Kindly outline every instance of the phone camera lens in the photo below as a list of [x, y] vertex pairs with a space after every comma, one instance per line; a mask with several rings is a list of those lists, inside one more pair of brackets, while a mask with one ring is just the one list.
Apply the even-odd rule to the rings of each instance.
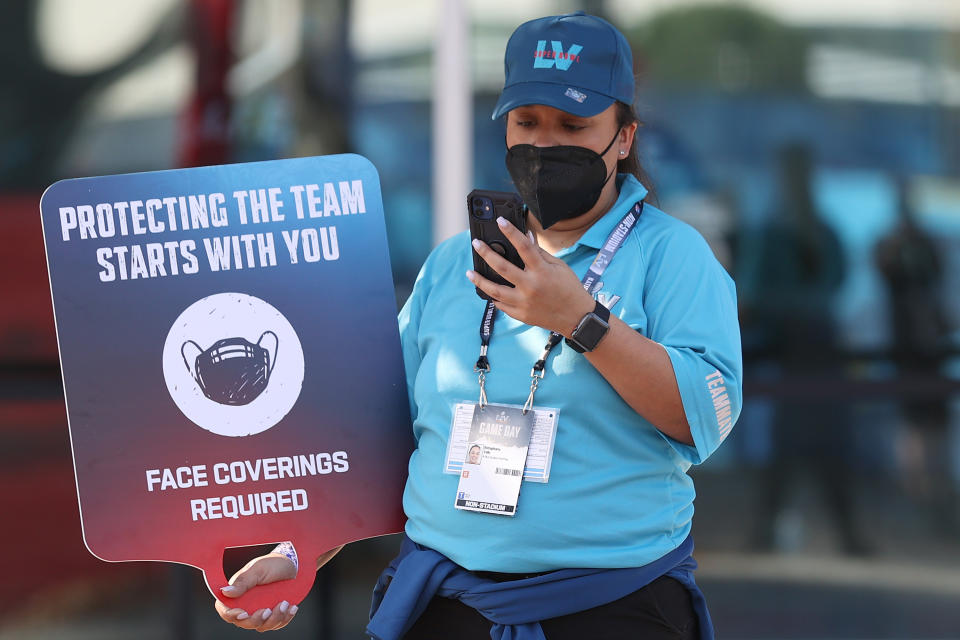
[[489, 198], [483, 197], [479, 197], [472, 202], [471, 210], [474, 216], [479, 219], [486, 220], [492, 219], [493, 215], [493, 201]]

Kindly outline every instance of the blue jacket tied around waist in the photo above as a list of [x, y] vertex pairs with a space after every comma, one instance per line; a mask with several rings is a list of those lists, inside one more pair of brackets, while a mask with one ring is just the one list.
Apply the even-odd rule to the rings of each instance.
[[492, 622], [491, 636], [492, 640], [546, 640], [539, 621], [585, 610], [612, 602], [638, 590], [664, 574], [676, 579], [689, 589], [699, 621], [701, 640], [713, 640], [713, 628], [703, 595], [694, 581], [693, 573], [697, 565], [692, 557], [693, 541], [689, 535], [680, 546], [657, 560], [641, 567], [613, 569], [564, 569], [529, 578], [503, 582], [482, 578], [463, 568], [435, 550], [417, 544], [405, 537], [399, 554], [382, 573], [375, 588], [367, 633], [377, 640], [399, 640], [411, 627], [435, 595], [456, 599], [474, 608]]

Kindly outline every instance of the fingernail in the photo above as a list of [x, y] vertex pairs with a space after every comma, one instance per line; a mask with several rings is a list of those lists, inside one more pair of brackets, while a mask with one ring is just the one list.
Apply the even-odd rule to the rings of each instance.
[[504, 217], [500, 216], [497, 219], [497, 224], [502, 227], [505, 227], [508, 223], [508, 222]]
[[481, 244], [480, 240], [476, 239], [473, 239], [475, 240], [472, 240], [472, 244], [475, 248], [479, 248], [481, 245]]
[[283, 613], [287, 613], [287, 611], [289, 607], [289, 603], [286, 601], [282, 601], [279, 605], [279, 610]]
[[476, 273], [471, 270], [467, 270], [466, 273], [466, 277], [472, 281], [474, 280], [475, 274]]
[[221, 588], [221, 592], [228, 595], [233, 593], [238, 589], [234, 586], [230, 585]]
[[296, 614], [298, 610], [298, 606], [297, 605], [293, 605], [289, 610], [289, 614], [291, 615], [295, 615]]
[[239, 614], [236, 617], [237, 620], [244, 620], [248, 618], [249, 618], [249, 614], [245, 613], [247, 612], [243, 612]]
[[272, 612], [272, 610], [268, 608], [263, 611], [262, 616], [263, 620], [267, 620]]
[[534, 235], [533, 232], [528, 230], [527, 235], [531, 242], [532, 243], [536, 243], [536, 240]]

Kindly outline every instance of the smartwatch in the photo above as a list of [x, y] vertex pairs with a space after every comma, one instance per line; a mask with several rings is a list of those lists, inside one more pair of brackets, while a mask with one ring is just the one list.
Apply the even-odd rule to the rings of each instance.
[[580, 321], [570, 337], [565, 339], [566, 344], [579, 353], [589, 352], [594, 350], [608, 331], [610, 312], [604, 305], [597, 301], [593, 310], [585, 315]]

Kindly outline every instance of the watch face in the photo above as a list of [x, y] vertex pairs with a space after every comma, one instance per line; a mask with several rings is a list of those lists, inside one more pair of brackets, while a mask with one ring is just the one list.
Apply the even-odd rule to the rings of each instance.
[[609, 324], [593, 313], [590, 313], [582, 320], [580, 324], [574, 332], [572, 337], [575, 342], [586, 351], [594, 350], [609, 328]]
[[608, 328], [607, 324], [594, 314], [590, 314], [586, 319], [586, 321], [582, 328], [581, 335], [579, 336], [581, 343], [593, 349], [606, 332]]

